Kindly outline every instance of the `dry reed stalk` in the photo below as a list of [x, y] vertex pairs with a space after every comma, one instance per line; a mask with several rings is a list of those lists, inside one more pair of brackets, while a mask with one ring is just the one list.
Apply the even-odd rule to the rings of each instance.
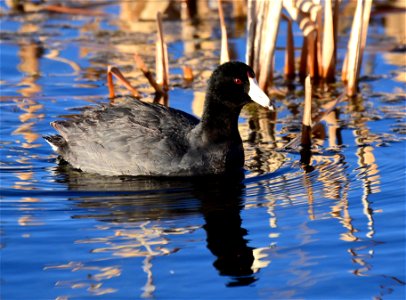
[[354, 96], [357, 91], [357, 75], [359, 72], [359, 61], [361, 52], [362, 34], [363, 4], [364, 0], [358, 0], [353, 21], [352, 26], [350, 37], [348, 44], [347, 53], [347, 73], [346, 77], [347, 81], [347, 94], [350, 96]]
[[[256, 75], [257, 75], [258, 81], [260, 80], [262, 74], [266, 72], [266, 68], [271, 67], [269, 66], [265, 66], [264, 68], [264, 61], [267, 59], [268, 53], [264, 51], [264, 46], [267, 41], [268, 36], [267, 29], [269, 24], [268, 23], [268, 19], [269, 13], [270, 3], [264, 0], [262, 0], [263, 4], [263, 21], [262, 26], [260, 30], [257, 35], [258, 37], [259, 46], [258, 46], [256, 55], [258, 72]], [[260, 83], [260, 85], [263, 90], [263, 85], [262, 87]], [[262, 75], [263, 78], [265, 76], [263, 75]]]
[[308, 47], [308, 42], [306, 37], [304, 37], [303, 40], [301, 51], [300, 63], [299, 68], [299, 76], [301, 80], [304, 80], [307, 74], [307, 65]]
[[261, 41], [262, 35], [261, 33], [263, 29], [264, 24], [265, 6], [265, 1], [258, 1], [260, 2], [256, 2], [256, 10], [253, 18], [257, 18], [255, 22], [255, 26], [254, 31], [255, 29], [255, 37], [253, 49], [253, 64], [252, 66], [256, 74], [257, 78], [258, 78], [260, 70], [260, 65]]
[[317, 31], [313, 30], [305, 37], [307, 40], [308, 50], [307, 63], [308, 71], [311, 77], [313, 78], [318, 77], [318, 73], [317, 52]]
[[245, 60], [246, 64], [247, 64], [254, 68], [254, 71], [256, 71], [253, 64], [254, 50], [255, 33], [256, 33], [255, 29], [256, 25], [256, 2], [253, 0], [248, 0], [247, 7], [247, 30], [246, 37], [247, 35], [246, 50], [246, 55]]
[[321, 14], [322, 10], [322, 6], [320, 5], [320, 1], [314, 0], [311, 1], [305, 0], [303, 1], [306, 2], [306, 6], [302, 5], [300, 6], [302, 11], [309, 14], [311, 20], [315, 26], [315, 30], [309, 33], [307, 37], [309, 40], [309, 51], [308, 64], [309, 72], [312, 78], [318, 78], [320, 75], [320, 64], [322, 52], [321, 44], [322, 28], [322, 18]]
[[107, 83], [109, 91], [109, 96], [110, 98], [114, 98], [115, 96], [113, 83], [112, 76], [113, 75], [117, 78], [120, 83], [130, 91], [131, 91], [132, 95], [137, 98], [141, 98], [139, 93], [138, 92], [128, 81], [122, 74], [118, 68], [113, 66], [108, 65], [107, 76]]
[[107, 84], [109, 92], [109, 98], [115, 98], [114, 83], [113, 85], [112, 73], [110, 72], [111, 66], [108, 66], [107, 77]]
[[169, 91], [169, 70], [168, 55], [167, 46], [164, 40], [162, 22], [162, 16], [159, 11], [157, 14], [157, 30], [156, 53], [156, 79], [157, 83], [161, 85], [164, 91]]
[[312, 114], [311, 110], [312, 106], [312, 92], [311, 77], [307, 76], [305, 80], [305, 90], [304, 109], [302, 123], [302, 128], [301, 143], [302, 147], [311, 147], [311, 135], [312, 119], [311, 114]]
[[300, 149], [301, 158], [300, 160], [304, 170], [307, 172], [311, 171], [313, 169], [309, 166], [311, 157], [311, 149], [312, 143], [311, 139], [312, 131], [312, 116], [311, 118], [312, 110], [312, 92], [311, 77], [312, 76], [308, 75], [305, 80], [305, 92], [304, 107], [302, 123], [301, 138], [301, 151]]
[[362, 62], [363, 53], [366, 45], [366, 41], [369, 21], [372, 3], [372, 0], [358, 0], [353, 22], [351, 32], [350, 39], [348, 43], [348, 48], [342, 71], [342, 77], [343, 81], [347, 81], [347, 93], [350, 97], [356, 95], [357, 91], [357, 85], [360, 73]]
[[285, 78], [289, 80], [293, 80], [295, 76], [294, 47], [294, 40], [293, 35], [292, 22], [291, 18], [290, 18], [284, 14], [282, 14], [283, 19], [287, 21], [287, 37], [286, 46], [285, 59], [284, 74]]
[[362, 23], [362, 30], [361, 45], [359, 58], [358, 65], [359, 63], [357, 78], [358, 79], [359, 77], [362, 64], [363, 55], [366, 44], [367, 35], [371, 10], [373, 0], [365, 0]]
[[[335, 81], [335, 71], [337, 59], [337, 37], [339, 9], [340, 0], [334, 0], [334, 6], [332, 0], [326, 0], [325, 9], [323, 40], [322, 67], [322, 76], [326, 82], [330, 83]], [[347, 63], [344, 61], [344, 65]]]
[[262, 34], [264, 23], [265, 2], [264, 0], [258, 1], [252, 0], [248, 0], [248, 11], [247, 32], [247, 36], [246, 63], [252, 67], [258, 79], [260, 69], [260, 64], [261, 42]]
[[259, 85], [265, 92], [273, 78], [273, 64], [274, 54], [276, 46], [276, 41], [278, 32], [282, 9], [282, 0], [276, 0], [271, 2], [267, 1], [265, 3], [267, 7], [265, 18], [265, 27], [262, 31], [261, 36], [261, 42], [260, 65], [260, 72], [258, 78]]
[[[337, 107], [337, 105], [346, 99], [346, 95], [344, 91], [343, 93], [338, 96], [335, 101], [332, 101], [326, 105], [323, 106], [325, 110], [317, 115], [317, 116], [313, 118], [311, 123], [313, 128], [317, 128], [321, 121], [325, 120], [328, 115]], [[301, 140], [301, 136], [297, 136], [288, 143], [283, 147], [284, 149], [291, 148], [295, 148], [299, 146], [299, 140]]]
[[322, 67], [321, 65], [323, 48], [322, 47], [323, 28], [322, 11], [322, 6], [318, 6], [321, 8], [317, 10], [316, 19], [315, 23], [317, 24], [317, 35], [316, 40], [317, 68], [317, 75], [320, 76], [322, 72]]
[[163, 95], [166, 93], [162, 88], [156, 81], [153, 76], [152, 73], [145, 64], [141, 57], [136, 53], [134, 55], [134, 59], [137, 66], [142, 72], [147, 79], [151, 86], [153, 87], [157, 94], [162, 95]]
[[335, 45], [333, 53], [333, 58], [331, 66], [328, 71], [326, 77], [326, 81], [329, 82], [334, 82], [335, 80], [336, 69], [337, 59], [337, 55], [338, 35], [338, 23], [340, 10], [340, 6], [341, 0], [334, 0], [333, 13], [333, 29], [334, 45]]
[[224, 14], [222, 6], [222, 1], [218, 0], [218, 10], [220, 22], [221, 30], [221, 47], [220, 64], [230, 61], [227, 33], [226, 26], [224, 18]]
[[266, 90], [269, 82], [272, 80], [273, 74], [273, 58], [276, 44], [276, 40], [282, 8], [282, 0], [272, 1], [262, 0], [256, 1], [252, 0], [248, 0], [247, 27], [247, 38], [246, 59], [246, 63], [254, 69], [260, 85], [262, 89]]
[[335, 46], [334, 32], [333, 15], [332, 0], [326, 0], [324, 8], [324, 22], [323, 37], [322, 46], [323, 52], [322, 50], [321, 69], [321, 75], [323, 78], [327, 78], [328, 74], [331, 74], [331, 68], [334, 68], [334, 53], [336, 45]]

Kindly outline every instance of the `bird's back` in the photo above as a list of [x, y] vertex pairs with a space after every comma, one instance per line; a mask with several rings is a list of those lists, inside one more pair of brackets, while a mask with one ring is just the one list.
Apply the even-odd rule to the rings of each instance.
[[174, 175], [182, 173], [179, 164], [183, 156], [189, 149], [187, 134], [199, 123], [198, 119], [184, 112], [156, 104], [145, 103], [129, 97], [125, 102], [109, 106], [104, 106], [86, 109], [81, 115], [75, 116], [68, 120], [52, 122], [52, 126], [59, 132], [60, 136], [45, 137], [51, 143], [56, 151], [67, 161], [75, 167], [87, 172], [97, 173], [105, 175]]

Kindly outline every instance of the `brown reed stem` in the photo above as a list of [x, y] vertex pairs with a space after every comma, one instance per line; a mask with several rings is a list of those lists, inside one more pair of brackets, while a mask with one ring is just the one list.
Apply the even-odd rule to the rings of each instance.
[[134, 53], [134, 59], [137, 66], [142, 72], [147, 79], [151, 86], [153, 87], [157, 94], [162, 95], [163, 95], [167, 92], [162, 89], [162, 88], [156, 81], [153, 76], [152, 73], [145, 64], [141, 57], [136, 53]]
[[294, 42], [292, 24], [292, 20], [284, 14], [282, 14], [282, 18], [287, 21], [287, 38], [286, 43], [285, 60], [284, 73], [285, 79], [292, 80], [294, 79], [295, 75], [294, 46]]
[[139, 99], [141, 98], [139, 93], [138, 92], [129, 82], [123, 75], [117, 67], [111, 66], [109, 64], [107, 73], [107, 83], [109, 90], [109, 96], [110, 98], [114, 98], [115, 96], [113, 83], [112, 79], [112, 75], [114, 75], [123, 86], [127, 88], [131, 92], [134, 97]]

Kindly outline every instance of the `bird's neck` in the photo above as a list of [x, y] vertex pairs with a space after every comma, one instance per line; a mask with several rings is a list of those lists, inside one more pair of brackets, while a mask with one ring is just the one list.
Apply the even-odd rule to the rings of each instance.
[[239, 134], [238, 127], [238, 120], [241, 108], [231, 108], [227, 107], [219, 101], [207, 101], [207, 98], [203, 113], [201, 121], [201, 130], [202, 138], [207, 141], [211, 143], [236, 142], [241, 143], [241, 138]]

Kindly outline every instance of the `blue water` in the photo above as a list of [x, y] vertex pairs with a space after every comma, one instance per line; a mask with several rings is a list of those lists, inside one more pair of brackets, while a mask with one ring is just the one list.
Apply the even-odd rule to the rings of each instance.
[[[138, 22], [133, 30], [126, 19], [118, 20], [123, 7], [119, 2], [97, 8], [111, 15], [100, 17], [76, 16], [42, 13], [1, 16], [1, 139], [0, 143], [1, 193], [1, 282], [1, 299], [134, 299], [145, 298], [170, 299], [405, 299], [405, 115], [404, 54], [379, 49], [382, 40], [397, 44], [392, 28], [384, 27], [400, 14], [373, 14], [364, 62], [360, 97], [340, 103], [337, 127], [325, 123], [326, 135], [312, 157], [313, 172], [305, 173], [299, 164], [300, 154], [282, 149], [288, 139], [298, 134], [302, 99], [302, 85], [295, 81], [296, 90], [277, 101], [278, 115], [273, 135], [262, 125], [253, 130], [255, 138], [248, 139], [247, 122], [259, 119], [252, 108], [244, 111], [241, 118], [241, 131], [245, 142], [247, 170], [243, 182], [216, 178], [192, 179], [111, 178], [81, 173], [57, 162], [57, 157], [40, 136], [54, 132], [48, 122], [76, 112], [82, 107], [107, 102], [106, 69], [109, 64], [119, 66], [144, 95], [151, 97], [151, 90], [141, 73], [133, 67], [132, 52], [138, 51], [152, 69], [154, 53], [154, 22]], [[206, 73], [217, 65], [220, 44], [217, 22], [209, 19], [191, 28], [195, 35], [182, 32], [186, 24], [176, 20], [165, 20], [164, 28], [170, 52], [171, 82], [170, 105], [195, 114], [195, 91], [204, 91]], [[230, 38], [236, 59], [244, 60], [245, 42], [244, 24], [229, 18]], [[196, 78], [192, 86], [185, 85], [180, 77], [182, 64], [192, 65]], [[276, 51], [276, 76], [282, 73], [283, 49]], [[283, 47], [285, 38], [282, 24], [278, 47]], [[117, 85], [118, 93], [129, 93]], [[276, 87], [284, 87], [278, 78]], [[345, 49], [340, 49], [340, 62]], [[198, 45], [192, 52], [190, 45]], [[294, 37], [300, 41], [300, 32]], [[342, 39], [349, 38], [344, 31]]]

